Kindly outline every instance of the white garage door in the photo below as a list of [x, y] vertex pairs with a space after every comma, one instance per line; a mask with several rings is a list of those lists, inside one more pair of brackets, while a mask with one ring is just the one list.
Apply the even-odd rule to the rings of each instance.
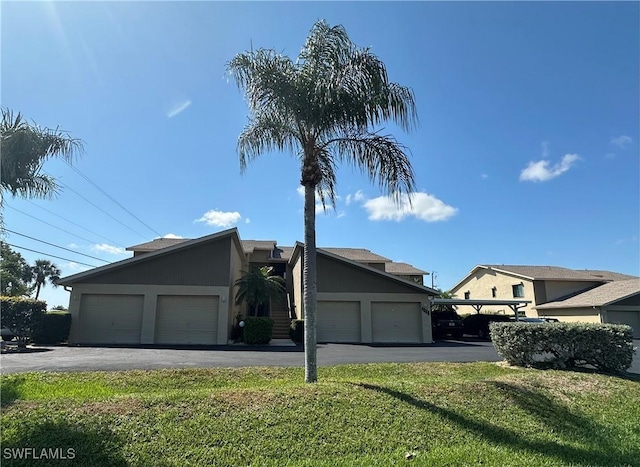
[[158, 296], [156, 317], [155, 338], [155, 344], [191, 344], [208, 345], [217, 344], [218, 302], [218, 296]]
[[319, 301], [317, 310], [317, 338], [318, 342], [361, 342], [360, 302], [332, 301]]
[[609, 310], [607, 313], [607, 322], [614, 324], [626, 324], [632, 327], [633, 333], [634, 338], [640, 338], [640, 312], [634, 311], [613, 311]]
[[142, 317], [144, 296], [138, 295], [83, 294], [81, 298], [78, 327], [74, 331], [74, 341], [78, 343], [91, 344], [139, 344], [141, 340]]
[[373, 302], [371, 305], [372, 321], [372, 338], [373, 342], [382, 343], [422, 343], [422, 336], [421, 307], [419, 303], [387, 302]]

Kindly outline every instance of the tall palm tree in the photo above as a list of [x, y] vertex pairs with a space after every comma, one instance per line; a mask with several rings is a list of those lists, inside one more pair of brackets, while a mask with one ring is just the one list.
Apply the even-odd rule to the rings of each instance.
[[60, 157], [70, 163], [76, 153], [82, 152], [83, 145], [80, 140], [70, 137], [67, 133], [58, 129], [54, 130], [27, 123], [20, 113], [14, 114], [10, 109], [2, 108], [2, 119], [0, 123], [0, 133], [1, 137], [0, 150], [2, 157], [0, 172], [0, 185], [3, 196], [5, 192], [25, 198], [45, 198], [52, 197], [58, 191], [58, 186], [53, 178], [41, 172], [42, 164], [51, 157]]
[[40, 259], [35, 261], [34, 266], [32, 266], [32, 273], [33, 281], [36, 287], [35, 299], [37, 300], [42, 287], [44, 287], [47, 281], [54, 287], [57, 287], [57, 282], [60, 278], [61, 272], [59, 268], [49, 260]]
[[372, 127], [389, 119], [408, 131], [417, 120], [413, 93], [410, 89], [388, 81], [385, 65], [367, 49], [358, 48], [350, 39], [342, 26], [331, 27], [324, 20], [314, 24], [296, 61], [266, 48], [238, 54], [226, 66], [245, 96], [250, 110], [249, 121], [239, 137], [237, 146], [242, 171], [260, 154], [274, 150], [293, 152], [300, 162], [301, 174], [300, 182], [304, 189], [304, 210], [303, 301], [305, 321], [305, 382], [317, 381], [316, 346], [316, 310], [317, 306], [315, 212], [315, 194], [319, 195], [324, 207], [327, 201], [335, 206], [336, 167], [340, 163], [348, 163], [359, 169], [398, 201], [403, 193], [410, 193], [414, 188], [414, 175], [405, 147], [390, 135], [384, 135]]
[[249, 307], [249, 314], [258, 314], [259, 309], [269, 304], [271, 300], [275, 300], [285, 295], [285, 282], [283, 278], [276, 275], [272, 275], [273, 267], [265, 266], [248, 271], [239, 279], [234, 282], [238, 289], [236, 293], [235, 300], [236, 304], [240, 304], [246, 302]]

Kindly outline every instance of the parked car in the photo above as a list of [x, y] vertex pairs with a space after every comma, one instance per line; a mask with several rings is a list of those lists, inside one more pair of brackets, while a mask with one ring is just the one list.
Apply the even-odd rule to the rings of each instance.
[[0, 337], [1, 337], [3, 341], [9, 341], [15, 338], [17, 336], [16, 335], [13, 331], [8, 328], [1, 328], [0, 331]]
[[545, 321], [545, 322], [552, 323], [556, 323], [560, 322], [558, 318], [544, 317], [539, 318]]
[[463, 325], [464, 333], [478, 337], [482, 339], [490, 339], [489, 324], [492, 322], [509, 322], [514, 321], [512, 317], [506, 315], [478, 314], [473, 314], [464, 318]]
[[443, 310], [432, 310], [431, 315], [432, 328], [433, 338], [440, 338], [449, 335], [455, 338], [461, 338], [463, 334], [463, 322], [461, 317], [452, 309], [447, 309]]
[[542, 318], [528, 317], [523, 317], [518, 319], [519, 322], [528, 323], [535, 323], [540, 324], [547, 323], [548, 321]]

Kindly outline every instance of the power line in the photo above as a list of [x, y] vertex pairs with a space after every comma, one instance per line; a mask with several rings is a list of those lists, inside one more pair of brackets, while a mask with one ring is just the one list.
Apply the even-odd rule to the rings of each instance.
[[108, 198], [135, 219], [154, 233], [160, 237], [162, 237], [162, 235], [143, 221], [110, 195], [86, 175], [77, 168], [72, 165], [67, 161], [65, 161], [66, 164], [88, 182]]
[[99, 267], [94, 265], [93, 265], [66, 258], [61, 257], [43, 252], [31, 249], [6, 242], [4, 242], [8, 245], [12, 247], [41, 254], [42, 254], [49, 257], [60, 259], [82, 265], [92, 267]]
[[120, 247], [125, 248], [125, 246], [117, 242], [87, 228], [70, 220], [65, 218], [54, 212], [29, 200], [25, 200], [29, 203], [61, 219], [82, 229], [107, 241], [115, 245]]
[[22, 211], [16, 208], [9, 205], [5, 206], [24, 215], [34, 219], [56, 229], [66, 233], [80, 239], [90, 243], [95, 243], [95, 242], [86, 238], [56, 226], [50, 223]]
[[13, 231], [9, 229], [5, 229], [5, 231], [27, 238], [64, 250], [71, 252], [75, 254], [98, 260], [109, 264], [109, 261], [96, 257], [82, 253], [76, 251], [71, 249], [67, 248], [51, 243], [42, 240], [23, 234]]
[[114, 220], [129, 230], [146, 239], [146, 237], [127, 225], [122, 222], [109, 213], [92, 202], [72, 188], [58, 180], [57, 182], [65, 188], [73, 192], [78, 196]]

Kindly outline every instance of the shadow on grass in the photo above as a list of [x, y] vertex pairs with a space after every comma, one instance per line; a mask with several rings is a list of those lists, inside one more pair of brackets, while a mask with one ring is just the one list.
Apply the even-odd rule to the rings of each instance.
[[2, 452], [3, 465], [20, 466], [57, 466], [62, 465], [99, 466], [110, 466], [117, 467], [129, 465], [121, 454], [123, 443], [114, 433], [105, 428], [91, 428], [62, 421], [53, 422], [49, 421], [33, 425], [24, 425], [20, 427], [16, 436], [7, 435], [5, 426], [3, 435]]
[[496, 445], [504, 445], [513, 449], [539, 454], [555, 458], [560, 462], [576, 465], [636, 465], [640, 456], [640, 449], [636, 448], [630, 453], [620, 453], [614, 437], [607, 436], [604, 428], [585, 417], [570, 411], [567, 407], [542, 394], [504, 383], [494, 383], [499, 390], [506, 392], [516, 405], [546, 425], [550, 430], [558, 433], [568, 442], [578, 439], [584, 439], [589, 448], [583, 448], [545, 441], [527, 439], [526, 435], [514, 433], [505, 428], [499, 427], [485, 421], [477, 420], [450, 409], [444, 408], [406, 393], [385, 387], [360, 382], [357, 386], [388, 395], [417, 408], [439, 416], [452, 422], [466, 430]]
[[13, 403], [17, 399], [19, 399], [21, 393], [20, 388], [24, 384], [25, 378], [21, 376], [11, 376], [8, 380], [7, 376], [3, 376], [0, 382], [0, 406], [4, 408], [5, 407]]

